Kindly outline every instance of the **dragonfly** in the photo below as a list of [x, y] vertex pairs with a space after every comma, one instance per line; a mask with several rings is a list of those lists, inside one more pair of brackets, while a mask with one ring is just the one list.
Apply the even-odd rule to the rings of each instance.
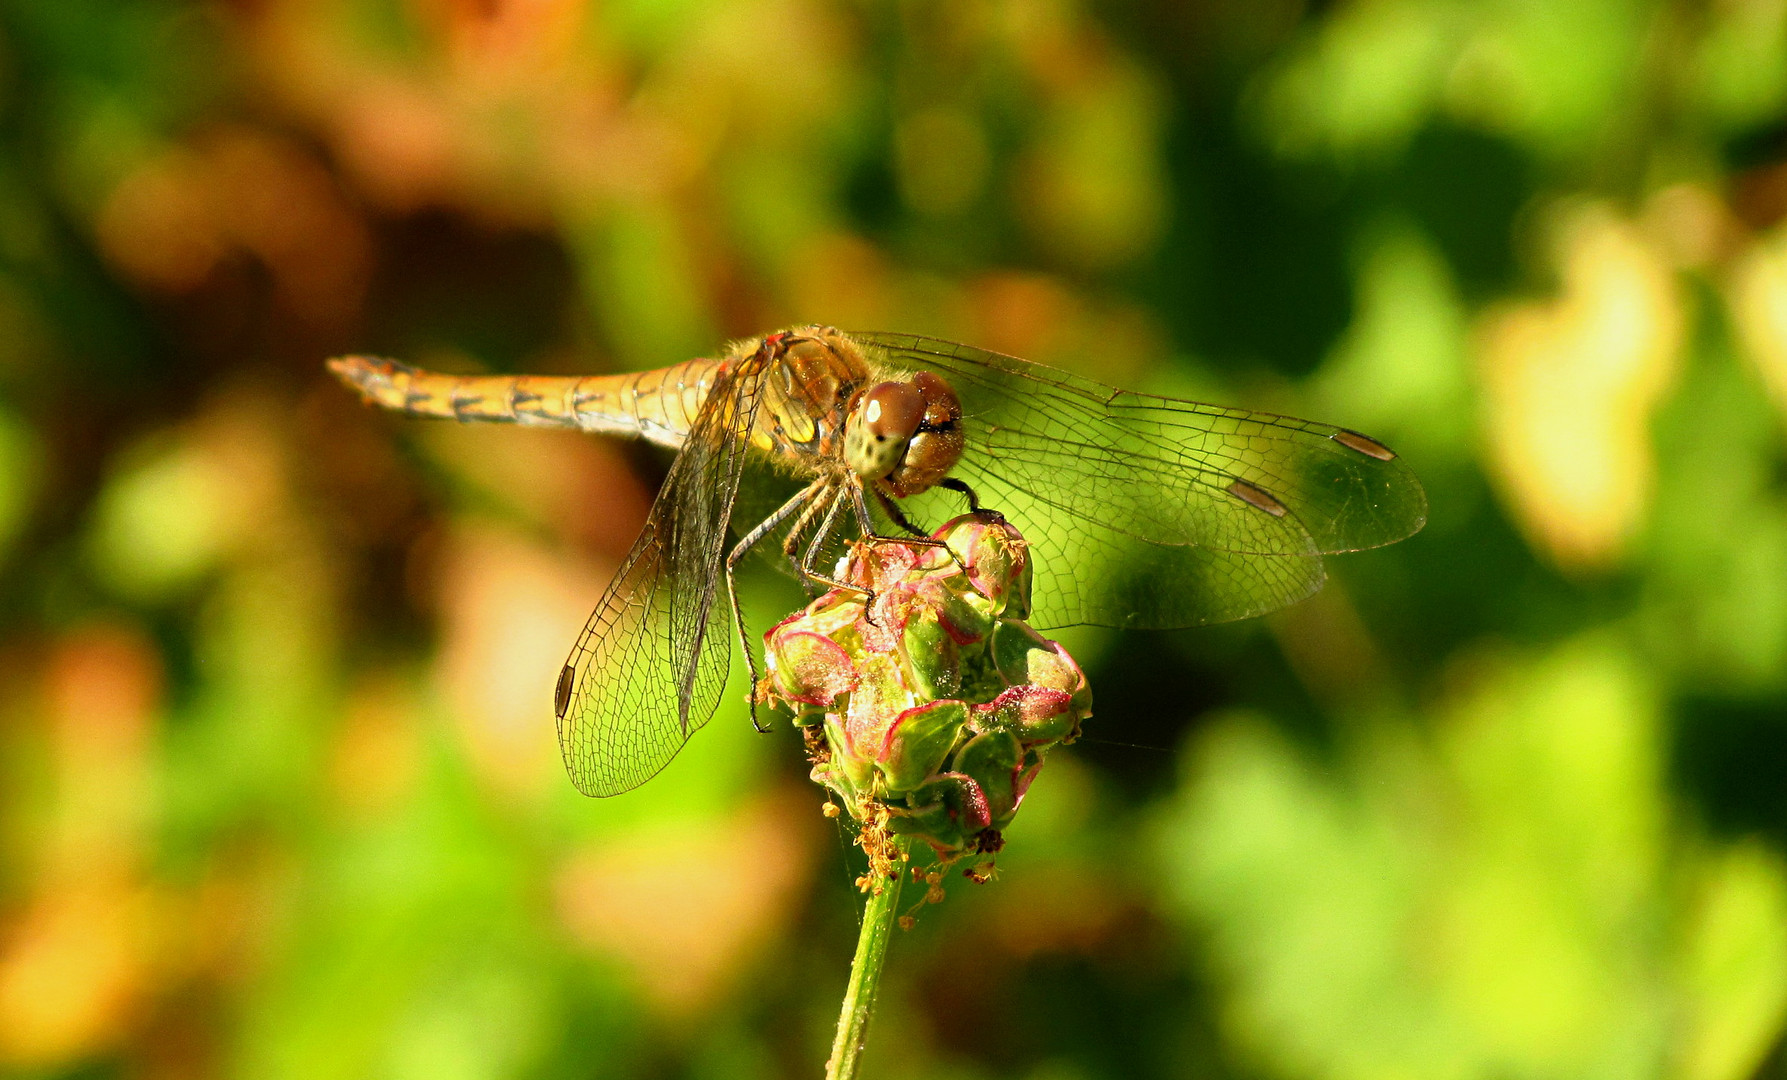
[[[1383, 442], [1344, 427], [1124, 390], [1020, 358], [925, 336], [804, 326], [734, 343], [721, 354], [647, 372], [583, 376], [441, 375], [377, 356], [343, 356], [328, 366], [370, 403], [413, 416], [565, 428], [641, 439], [677, 451], [643, 528], [578, 638], [558, 677], [553, 698], [559, 743], [571, 780], [584, 795], [610, 796], [633, 789], [663, 770], [723, 700], [735, 631], [755, 674], [734, 575], [742, 558], [774, 536], [793, 571], [813, 587], [850, 587], [824, 572], [824, 555], [840, 542], [904, 542], [928, 535], [915, 522], [949, 514], [953, 503], [995, 507], [1030, 539], [1033, 623], [1041, 628], [1091, 624], [1123, 628], [1177, 628], [1248, 618], [1297, 603], [1323, 586], [1325, 555], [1374, 548], [1406, 538], [1425, 525], [1427, 499], [1411, 468]], [[793, 492], [752, 512], [750, 493], [775, 487]]]

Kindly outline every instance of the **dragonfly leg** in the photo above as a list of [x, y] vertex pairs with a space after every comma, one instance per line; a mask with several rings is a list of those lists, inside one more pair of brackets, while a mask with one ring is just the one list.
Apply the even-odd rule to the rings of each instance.
[[[811, 591], [812, 585], [805, 574], [805, 564], [800, 555], [802, 538], [813, 525], [815, 518], [835, 507], [837, 492], [835, 486], [829, 486], [809, 502], [783, 540], [783, 552], [797, 576]], [[819, 533], [815, 534], [815, 539], [824, 535], [826, 530], [822, 528]]]
[[915, 537], [928, 539], [929, 533], [912, 524], [894, 499], [884, 491], [876, 487], [874, 492], [878, 501], [895, 525]]
[[914, 546], [948, 548], [944, 542], [930, 538], [927, 534], [921, 533], [906, 520], [878, 490], [877, 495], [883, 498], [884, 504], [897, 525], [917, 535], [907, 537], [886, 536], [875, 532], [862, 485], [858, 483], [852, 486], [852, 500], [858, 520], [863, 542]]
[[[861, 482], [850, 484], [851, 504], [857, 517], [862, 544], [895, 544], [908, 546], [939, 547], [949, 551], [948, 546], [919, 532], [881, 492], [876, 492], [896, 524], [915, 535], [907, 537], [884, 536], [876, 532]], [[876, 591], [845, 583], [834, 582], [813, 572], [809, 566], [805, 571], [817, 579], [837, 587], [843, 587], [865, 594], [865, 618], [874, 625], [873, 605], [876, 598]], [[837, 512], [844, 504], [840, 499], [827, 517], [826, 526], [822, 533], [829, 531]]]
[[826, 481], [821, 477], [799, 492], [753, 529], [734, 546], [726, 558], [725, 575], [735, 626], [746, 660], [750, 678], [749, 708], [752, 726], [760, 734], [770, 730], [757, 720], [757, 690], [759, 675], [755, 657], [751, 649], [748, 630], [736, 590], [736, 566], [752, 548], [798, 510], [805, 508], [801, 520], [810, 515], [814, 499], [821, 494]]
[[726, 577], [729, 597], [733, 612], [735, 626], [747, 664], [749, 679], [748, 706], [752, 727], [759, 734], [767, 733], [770, 729], [759, 721], [757, 714], [759, 673], [755, 657], [750, 647], [749, 634], [737, 593], [735, 576], [730, 568], [748, 549], [740, 544], [729, 556]]
[[[808, 545], [801, 561], [800, 571], [806, 578], [832, 588], [861, 594], [864, 598], [865, 618], [874, 623], [873, 608], [877, 593], [856, 583], [839, 580], [819, 571], [815, 566], [821, 545], [832, 533], [847, 502], [834, 493], [823, 519]], [[849, 484], [850, 501], [858, 521], [862, 543], [879, 543], [948, 548], [943, 542], [931, 539], [916, 529], [893, 504], [888, 503], [882, 492], [876, 492], [896, 524], [916, 535], [908, 537], [882, 536], [875, 531], [861, 482]]]
[[824, 477], [815, 480], [792, 497], [752, 530], [736, 545], [728, 559], [728, 569], [732, 568], [744, 555], [796, 511], [805, 508], [795, 527], [798, 531], [812, 514], [814, 498], [822, 493], [828, 482]]
[[[986, 513], [976, 493], [966, 482], [950, 477], [941, 481], [938, 486], [963, 494], [967, 499], [971, 513], [978, 514]], [[989, 512], [997, 515], [997, 510]]]
[[800, 572], [807, 578], [835, 589], [841, 589], [864, 594], [872, 602], [873, 592], [847, 582], [835, 579], [814, 569], [814, 565], [819, 556], [819, 549], [835, 528], [839, 516], [845, 504], [842, 499], [837, 498], [835, 491], [822, 521], [805, 550], [799, 565]]
[[[845, 500], [835, 497], [821, 526], [814, 536], [803, 557], [802, 573], [811, 579], [833, 588], [861, 594], [863, 598], [864, 617], [871, 625], [875, 625], [874, 606], [877, 594], [874, 590], [851, 582], [839, 580], [819, 572], [814, 567], [822, 541], [831, 534], [845, 505]], [[866, 509], [862, 509], [862, 494], [860, 485], [855, 485], [852, 490], [860, 513], [866, 513]], [[879, 540], [891, 542], [902, 542], [895, 538], [882, 538], [870, 533], [864, 537], [864, 542]]]
[[[890, 495], [878, 489], [875, 492], [879, 501], [896, 525], [914, 534], [914, 538], [895, 541], [889, 538], [873, 537], [869, 539], [901, 543], [943, 547], [959, 570], [966, 570], [956, 552], [941, 541], [934, 540], [913, 526]], [[972, 513], [976, 515], [986, 515], [1003, 520], [997, 511], [985, 510], [979, 506], [978, 500], [964, 483], [959, 488], [968, 494]], [[946, 480], [943, 485], [955, 489], [954, 484]]]

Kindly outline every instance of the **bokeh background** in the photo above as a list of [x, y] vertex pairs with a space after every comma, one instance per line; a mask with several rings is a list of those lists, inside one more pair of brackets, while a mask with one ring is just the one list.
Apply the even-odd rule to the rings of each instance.
[[[1065, 634], [1093, 676], [1098, 716], [1033, 789], [991, 885], [956, 884], [897, 942], [868, 1066], [875, 1077], [1675, 1077], [1728, 1080], [1787, 1072], [1787, 2], [1780, 0], [1006, 0], [984, 3], [846, 0], [9, 0], [0, 6], [0, 1074], [23, 1077], [795, 1077], [819, 1073], [856, 931], [855, 850], [820, 813], [792, 732], [756, 737], [731, 704], [662, 777], [619, 800], [579, 799], [557, 763], [548, 701], [561, 658], [640, 523], [665, 457], [596, 438], [406, 421], [368, 411], [323, 373], [326, 355], [369, 350], [455, 371], [619, 372], [712, 353], [720, 341], [802, 321], [937, 333], [1122, 383], [1336, 421], [1396, 445], [1428, 484], [1430, 525], [1395, 549], [1334, 559], [1327, 592], [1255, 623], [1166, 634]], [[746, 596], [762, 626], [789, 608], [784, 584], [752, 578]]]

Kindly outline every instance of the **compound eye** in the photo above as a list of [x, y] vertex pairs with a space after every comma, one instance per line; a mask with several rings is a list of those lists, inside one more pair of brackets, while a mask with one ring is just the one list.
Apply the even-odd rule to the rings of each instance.
[[920, 371], [913, 377], [913, 384], [924, 403], [924, 411], [920, 427], [925, 430], [940, 431], [949, 431], [961, 420], [962, 412], [959, 401], [953, 389], [943, 378], [929, 371]]
[[921, 391], [910, 383], [889, 381], [877, 385], [866, 394], [862, 407], [862, 422], [865, 434], [878, 443], [889, 440], [904, 443], [916, 432], [924, 417], [925, 405]]

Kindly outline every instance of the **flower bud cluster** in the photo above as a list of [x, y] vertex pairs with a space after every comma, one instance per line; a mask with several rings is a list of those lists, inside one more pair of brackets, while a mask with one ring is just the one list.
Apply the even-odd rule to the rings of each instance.
[[1092, 704], [1082, 670], [1062, 648], [1029, 628], [1031, 566], [1027, 546], [1018, 531], [997, 514], [983, 511], [954, 519], [931, 536], [934, 543], [877, 541], [859, 545], [840, 568], [840, 578], [853, 588], [833, 589], [767, 633], [764, 699], [788, 707], [807, 732], [815, 780], [833, 792], [851, 816], [877, 830], [924, 840], [944, 864], [969, 857], [968, 875], [982, 880], [1049, 748], [1076, 738]]

